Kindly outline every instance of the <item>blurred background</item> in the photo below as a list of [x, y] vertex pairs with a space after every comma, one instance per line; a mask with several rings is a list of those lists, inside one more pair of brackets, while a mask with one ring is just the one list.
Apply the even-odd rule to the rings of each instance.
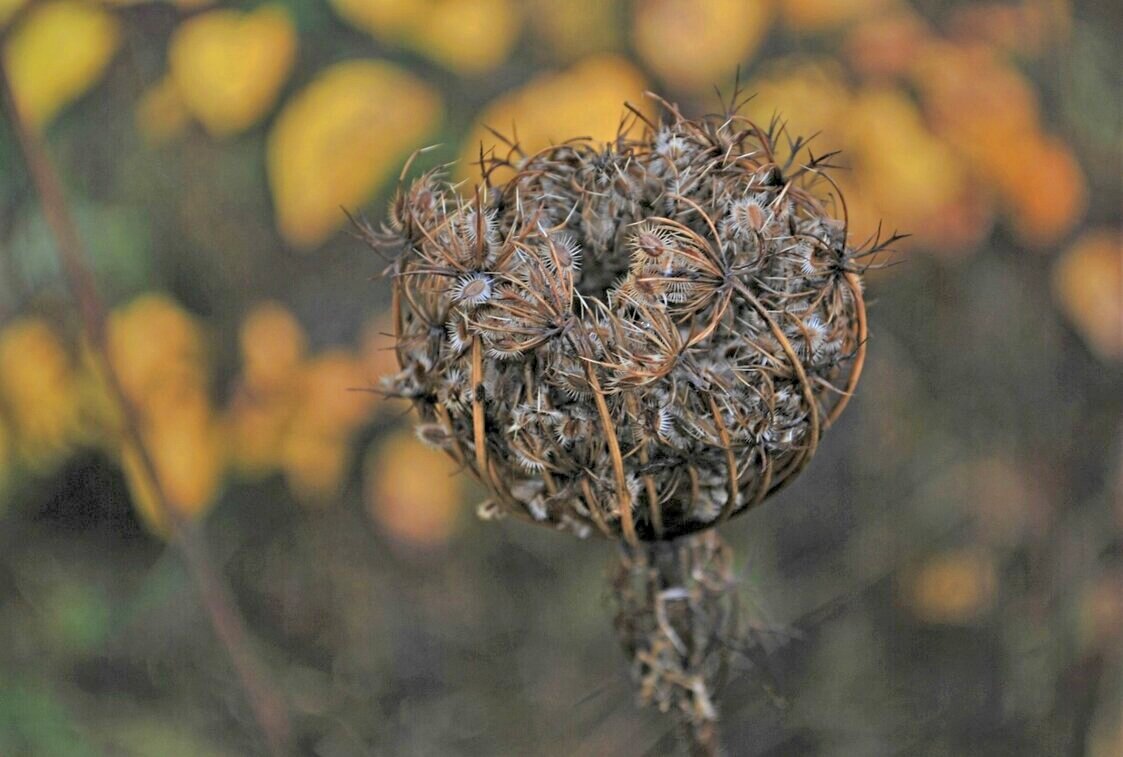
[[[652, 113], [651, 88], [695, 114], [717, 109], [739, 66], [754, 118], [779, 113], [821, 153], [835, 148], [856, 240], [883, 226], [914, 235], [866, 279], [871, 323], [870, 359], [857, 396], [801, 479], [765, 506], [723, 528], [734, 549], [752, 647], [738, 660], [724, 698], [724, 732], [734, 755], [1123, 755], [1123, 306], [1121, 5], [1114, 0], [783, 0], [278, 0], [274, 2], [0, 0], [3, 62], [22, 110], [55, 161], [110, 312], [108, 348], [171, 506], [199, 526], [244, 618], [267, 685], [287, 701], [294, 753], [316, 755], [663, 754], [674, 745], [665, 719], [637, 709], [604, 590], [613, 546], [473, 516], [482, 493], [410, 433], [408, 408], [364, 391], [393, 369], [382, 262], [347, 234], [344, 207], [377, 221], [410, 152], [437, 143], [417, 167], [458, 160], [452, 174], [469, 179], [490, 125], [532, 148], [573, 136], [612, 137], [625, 99]], [[243, 755], [264, 751], [245, 697], [122, 431], [118, 413], [91, 359], [9, 120], [0, 123], [0, 755]]]

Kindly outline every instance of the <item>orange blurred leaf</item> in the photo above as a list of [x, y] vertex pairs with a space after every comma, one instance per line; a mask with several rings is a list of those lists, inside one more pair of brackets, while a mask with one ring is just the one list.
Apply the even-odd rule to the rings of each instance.
[[1066, 0], [1024, 0], [1018, 3], [1000, 2], [975, 2], [954, 7], [947, 23], [950, 35], [954, 38], [966, 41], [981, 42], [1001, 50], [1028, 55], [1037, 55], [1050, 42], [1066, 39], [1072, 26], [1071, 10]]
[[394, 539], [416, 547], [433, 547], [444, 543], [453, 533], [461, 501], [458, 468], [445, 454], [425, 446], [409, 431], [398, 431], [368, 452], [364, 463], [364, 496], [368, 512], [374, 521]]
[[931, 32], [924, 20], [911, 11], [902, 9], [888, 14], [873, 16], [864, 20], [848, 34], [845, 44], [846, 57], [854, 70], [867, 77], [894, 77], [903, 75], [907, 72], [918, 51], [930, 38]]
[[273, 302], [264, 302], [256, 305], [244, 320], [239, 331], [239, 340], [243, 361], [243, 370], [246, 382], [255, 389], [268, 389], [282, 385], [293, 380], [296, 376], [305, 353], [306, 345], [306, 336], [302, 327], [293, 315], [281, 305]]
[[1011, 149], [1009, 158], [995, 174], [994, 179], [996, 185], [1003, 194], [1011, 215], [1015, 231], [1020, 239], [1027, 244], [1039, 248], [1048, 246], [1058, 240], [1078, 222], [1086, 209], [1087, 193], [1084, 174], [1071, 148], [1061, 140], [1043, 135], [1025, 138], [1021, 149]]
[[944, 624], [969, 624], [992, 602], [997, 586], [997, 575], [993, 560], [987, 555], [974, 549], [959, 549], [934, 556], [924, 563], [908, 583], [907, 599], [916, 617], [924, 622]]
[[1054, 295], [1061, 309], [1091, 349], [1105, 360], [1123, 360], [1123, 234], [1119, 230], [1097, 229], [1086, 233], [1063, 254], [1053, 270], [1053, 285]]
[[296, 405], [281, 444], [281, 465], [290, 484], [299, 498], [310, 504], [326, 503], [337, 493], [352, 455], [349, 446], [355, 431], [368, 421], [377, 402], [377, 395], [370, 391], [371, 382], [360, 359], [343, 350], [331, 350], [318, 355], [303, 364], [298, 377]]

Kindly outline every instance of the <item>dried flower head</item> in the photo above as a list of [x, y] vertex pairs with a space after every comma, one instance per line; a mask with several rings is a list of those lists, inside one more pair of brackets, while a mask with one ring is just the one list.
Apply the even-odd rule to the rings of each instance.
[[[422, 437], [443, 447], [495, 493], [491, 514], [503, 513], [585, 534], [594, 530], [633, 542], [669, 539], [703, 529], [756, 505], [800, 473], [855, 389], [864, 356], [865, 318], [855, 250], [848, 246], [844, 205], [820, 158], [799, 159], [807, 143], [788, 140], [784, 156], [777, 153], [782, 126], [764, 129], [731, 111], [691, 121], [667, 103], [660, 123], [646, 121], [641, 137], [627, 137], [628, 129], [605, 148], [577, 139], [526, 156], [512, 143], [509, 158], [481, 157], [482, 180], [471, 199], [464, 199], [439, 169], [426, 173], [400, 192], [381, 231], [366, 230], [370, 243], [391, 251], [397, 352], [402, 371], [388, 381], [388, 390], [415, 401], [426, 424]], [[515, 171], [501, 186], [488, 179], [498, 165]]]

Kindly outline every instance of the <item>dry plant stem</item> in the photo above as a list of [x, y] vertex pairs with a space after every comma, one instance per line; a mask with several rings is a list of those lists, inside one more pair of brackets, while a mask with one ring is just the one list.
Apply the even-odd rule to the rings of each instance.
[[6, 68], [0, 61], [0, 86], [5, 110], [22, 152], [31, 180], [56, 243], [56, 249], [67, 285], [77, 304], [83, 330], [98, 368], [123, 417], [123, 442], [137, 454], [143, 474], [155, 495], [159, 514], [169, 526], [172, 543], [178, 548], [198, 593], [211, 626], [229, 658], [271, 755], [287, 754], [290, 728], [286, 708], [251, 651], [244, 622], [223, 579], [215, 569], [202, 534], [170, 506], [142, 437], [137, 410], [124, 392], [117, 374], [108, 356], [106, 333], [106, 310], [101, 300], [85, 249], [79, 236], [57, 174], [38, 136], [27, 124], [13, 95]]
[[677, 722], [682, 743], [690, 755], [721, 755], [718, 703], [716, 699], [726, 674], [729, 652], [740, 632], [730, 549], [713, 530], [670, 541], [644, 543], [636, 546], [622, 545], [620, 560], [612, 585], [617, 608], [616, 631], [630, 663], [641, 703], [658, 709]]
[[586, 364], [586, 373], [600, 418], [613, 465], [614, 475], [616, 481], [623, 536], [628, 543], [634, 545], [638, 543], [633, 516], [631, 497], [626, 483], [622, 458], [613, 421], [604, 398], [604, 394], [591, 364]]
[[852, 398], [863, 370], [867, 350], [868, 332], [868, 327], [866, 310], [860, 282], [856, 274], [847, 271], [846, 280], [856, 303], [856, 315], [858, 323], [857, 348], [854, 364], [849, 375], [846, 388], [839, 402], [828, 415], [827, 424], [833, 424]]

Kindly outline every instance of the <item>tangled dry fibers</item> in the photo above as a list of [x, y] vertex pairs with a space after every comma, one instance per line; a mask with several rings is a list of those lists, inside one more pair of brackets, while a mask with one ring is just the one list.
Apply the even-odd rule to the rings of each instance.
[[693, 754], [713, 754], [719, 752], [717, 692], [728, 673], [732, 648], [740, 638], [737, 594], [733, 587], [732, 552], [714, 529], [689, 538], [644, 544], [640, 549], [624, 548], [612, 580], [612, 595], [616, 603], [615, 625], [618, 638], [631, 663], [632, 678], [636, 681], [639, 701], [670, 715], [680, 724]]
[[[439, 168], [424, 174], [400, 191], [381, 230], [364, 227], [368, 243], [391, 255], [397, 356], [402, 370], [388, 381], [389, 392], [412, 400], [425, 420], [418, 433], [470, 469], [495, 495], [484, 514], [516, 516], [583, 534], [595, 531], [633, 543], [670, 539], [708, 527], [758, 504], [801, 472], [855, 388], [864, 356], [865, 315], [855, 251], [848, 246], [845, 207], [826, 172], [826, 156], [799, 161], [807, 143], [788, 139], [782, 156], [777, 151], [783, 128], [776, 120], [766, 130], [730, 110], [693, 121], [662, 100], [664, 116], [657, 124], [630, 108], [616, 140], [604, 147], [579, 138], [526, 155], [511, 141], [505, 155], [481, 156], [482, 180], [467, 200]], [[863, 251], [885, 246], [874, 239]]]

